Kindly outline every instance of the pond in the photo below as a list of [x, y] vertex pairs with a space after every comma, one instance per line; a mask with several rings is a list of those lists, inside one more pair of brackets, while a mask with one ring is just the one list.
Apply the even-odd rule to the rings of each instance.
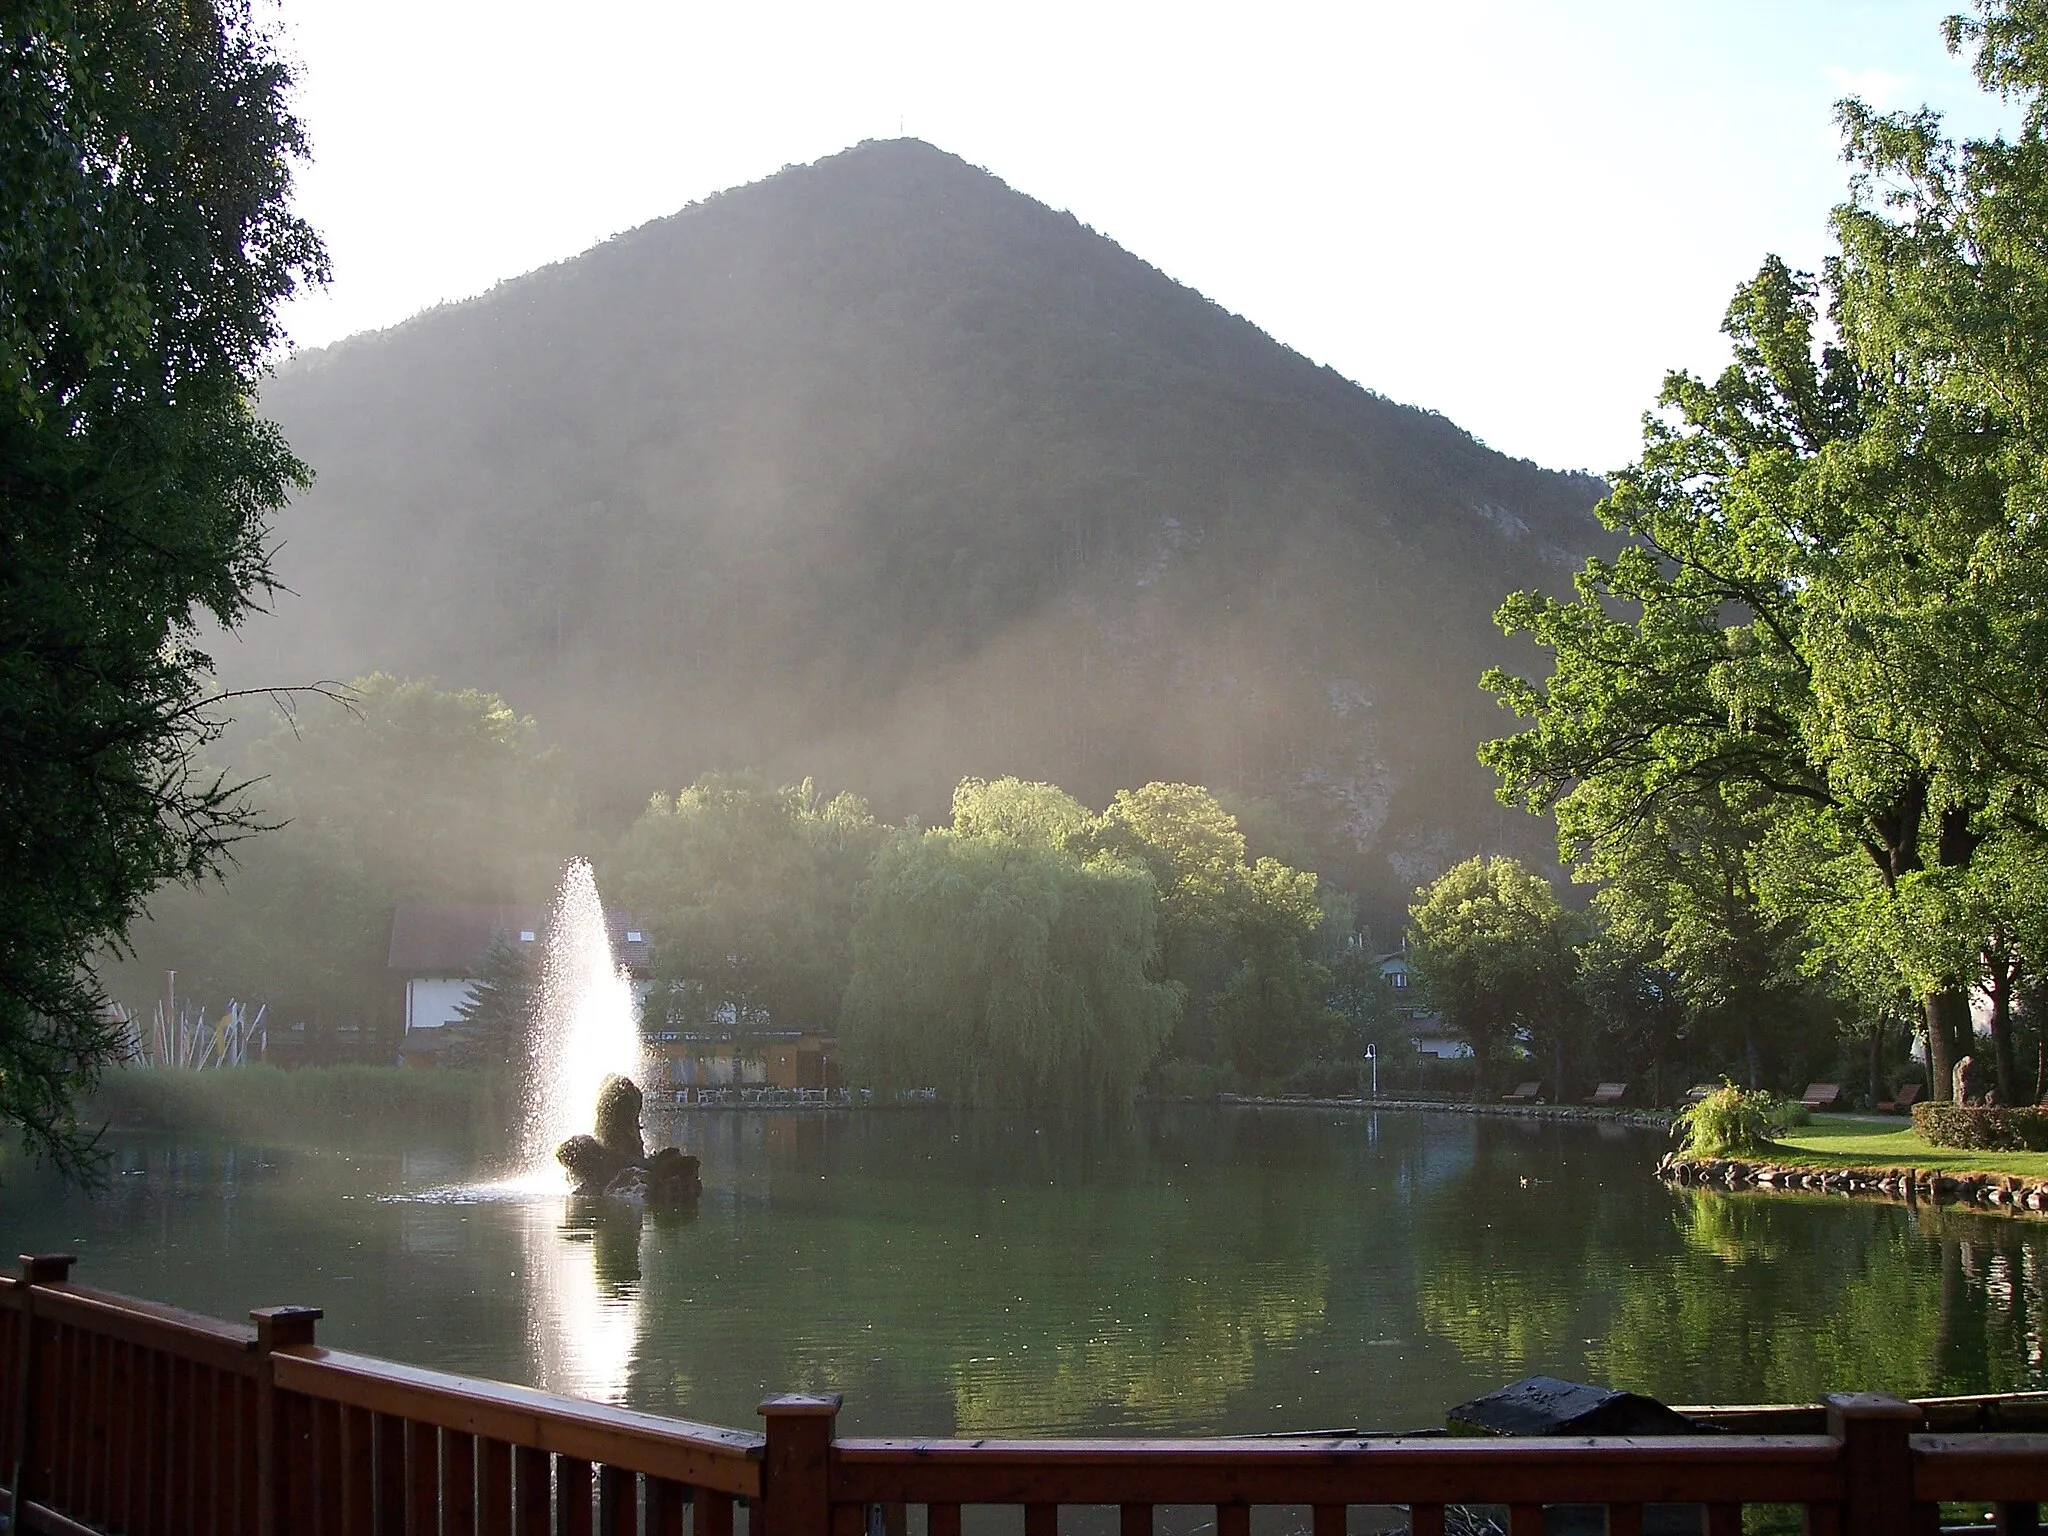
[[1128, 1129], [1087, 1134], [923, 1111], [699, 1113], [649, 1127], [704, 1159], [705, 1196], [694, 1215], [677, 1217], [476, 1190], [479, 1157], [448, 1144], [345, 1152], [170, 1137], [115, 1136], [112, 1190], [92, 1199], [24, 1173], [0, 1190], [0, 1227], [18, 1251], [74, 1251], [81, 1281], [237, 1319], [259, 1304], [319, 1304], [324, 1343], [741, 1427], [773, 1391], [841, 1390], [843, 1433], [1241, 1433], [1437, 1426], [1448, 1406], [1532, 1371], [1632, 1387], [1677, 1403], [1808, 1400], [1835, 1388], [1954, 1392], [2048, 1387], [2048, 1223], [1821, 1198], [1668, 1190], [1652, 1174], [1660, 1133], [1454, 1114], [1191, 1108], [1149, 1112]]

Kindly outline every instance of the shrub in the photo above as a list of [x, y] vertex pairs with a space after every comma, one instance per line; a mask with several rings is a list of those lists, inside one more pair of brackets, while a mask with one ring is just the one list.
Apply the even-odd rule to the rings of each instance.
[[505, 1083], [478, 1072], [343, 1065], [283, 1070], [271, 1064], [200, 1071], [130, 1067], [104, 1073], [89, 1112], [119, 1128], [189, 1132], [311, 1143], [359, 1141], [371, 1137], [425, 1132], [464, 1135], [501, 1131], [513, 1116]]
[[1783, 1102], [1767, 1092], [1750, 1092], [1724, 1081], [1723, 1086], [1706, 1098], [1681, 1110], [1673, 1121], [1673, 1134], [1683, 1136], [1681, 1152], [1688, 1156], [1713, 1157], [1768, 1150], [1773, 1147], [1773, 1133], [1786, 1128]]
[[1915, 1131], [1931, 1145], [1977, 1150], [2022, 1151], [2048, 1151], [2048, 1106], [1996, 1107], [1938, 1102], [1920, 1102], [1911, 1107]]

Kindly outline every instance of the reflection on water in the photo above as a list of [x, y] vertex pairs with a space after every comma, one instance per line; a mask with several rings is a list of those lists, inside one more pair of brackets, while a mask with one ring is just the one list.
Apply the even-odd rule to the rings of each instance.
[[547, 1390], [623, 1405], [636, 1352], [641, 1300], [643, 1217], [637, 1204], [574, 1199], [520, 1202], [518, 1218], [527, 1258], [527, 1336], [532, 1355], [530, 1382]]
[[750, 1426], [762, 1396], [788, 1390], [842, 1390], [847, 1433], [1234, 1432], [1436, 1424], [1447, 1406], [1530, 1371], [1614, 1383], [1680, 1402], [1808, 1399], [1843, 1387], [1941, 1393], [2048, 1386], [2048, 1223], [1830, 1199], [1670, 1191], [1650, 1177], [1659, 1138], [1451, 1116], [1188, 1110], [1098, 1135], [921, 1113], [698, 1114], [649, 1129], [702, 1159], [706, 1194], [692, 1217], [472, 1185], [478, 1158], [449, 1146], [351, 1153], [140, 1137], [120, 1141], [113, 1190], [92, 1202], [31, 1176], [0, 1186], [0, 1233], [26, 1249], [78, 1251], [84, 1281], [233, 1317], [254, 1306], [303, 1301], [327, 1309], [320, 1336], [343, 1347], [711, 1421]]

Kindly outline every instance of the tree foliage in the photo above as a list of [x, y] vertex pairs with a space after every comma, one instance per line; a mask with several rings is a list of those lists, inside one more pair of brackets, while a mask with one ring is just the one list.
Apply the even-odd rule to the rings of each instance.
[[239, 785], [198, 762], [216, 729], [197, 631], [202, 618], [233, 629], [271, 592], [267, 520], [308, 473], [251, 405], [250, 392], [279, 337], [277, 306], [303, 283], [325, 276], [319, 241], [288, 208], [292, 172], [306, 145], [286, 102], [291, 73], [241, 0], [24, 0], [0, 19], [0, 500], [6, 509], [0, 575], [0, 817], [8, 851], [0, 895], [0, 1112], [38, 1152], [72, 1173], [84, 1169], [92, 1137], [76, 1123], [76, 1096], [118, 1052], [89, 960], [102, 945], [118, 945], [154, 888], [215, 873], [228, 846], [261, 821]]
[[537, 992], [537, 971], [533, 949], [500, 932], [483, 958], [477, 976], [447, 1032], [440, 1056], [441, 1065], [460, 1069], [519, 1070], [530, 1060]]
[[881, 1085], [933, 1085], [950, 1103], [1099, 1111], [1129, 1102], [1166, 1039], [1180, 1004], [1179, 987], [1152, 978], [1159, 922], [1152, 878], [1142, 865], [1053, 843], [1047, 835], [1059, 818], [989, 816], [990, 806], [1060, 808], [1058, 791], [1011, 783], [962, 785], [968, 829], [903, 830], [878, 855], [854, 941], [855, 964], [841, 1020], [852, 1073]]
[[826, 800], [811, 780], [778, 788], [753, 775], [714, 774], [703, 777], [673, 797], [657, 795], [604, 866], [607, 883], [648, 927], [666, 1015], [680, 1026], [701, 1028], [727, 1008], [743, 1033], [765, 1027], [822, 1029], [834, 1022], [852, 965], [851, 940], [859, 889], [883, 834], [864, 801], [846, 792]]
[[343, 1026], [354, 1025], [373, 1059], [388, 1059], [397, 1046], [399, 982], [386, 965], [394, 906], [400, 903], [543, 901], [579, 840], [575, 805], [558, 758], [539, 744], [536, 725], [493, 694], [371, 674], [349, 685], [346, 704], [323, 703], [250, 745], [243, 759], [262, 776], [250, 792], [276, 827], [239, 845], [220, 883], [162, 892], [150, 902], [151, 923], [137, 931], [132, 963], [105, 971], [111, 985], [145, 995], [162, 969], [176, 968], [191, 996], [265, 1001], [275, 1026], [303, 1022], [317, 1055]]
[[1475, 1098], [1487, 1092], [1489, 1064], [1525, 1033], [1536, 1046], [1555, 1045], [1571, 1019], [1577, 922], [1559, 903], [1548, 882], [1512, 858], [1466, 859], [1422, 891], [1410, 912], [1408, 957], [1423, 997], [1471, 1047], [1475, 1058]]
[[1732, 813], [1744, 822], [1745, 900], [1758, 927], [1790, 919], [1818, 962], [1859, 978], [1849, 990], [1867, 998], [1874, 964], [1919, 996], [1936, 1095], [1948, 1092], [1948, 1065], [1969, 1046], [1968, 992], [2013, 945], [1993, 936], [1985, 870], [2034, 868], [2048, 778], [2048, 718], [2039, 684], [2048, 653], [2039, 282], [2048, 223], [2048, 140], [2043, 140], [2047, 10], [2035, 0], [1990, 0], [1949, 28], [1951, 47], [1975, 46], [1979, 80], [2024, 108], [2016, 137], [1952, 143], [1931, 112], [1880, 114], [1853, 100], [1841, 108], [1853, 181], [1834, 222], [1839, 250], [1818, 280], [1770, 259], [1728, 310], [1736, 360], [1714, 381], [1673, 374], [1646, 429], [1643, 457], [1619, 477], [1601, 515], [1632, 541], [1616, 560], [1589, 562], [1572, 602], [1517, 596], [1500, 617], [1556, 652], [1555, 672], [1544, 686], [1491, 674], [1489, 683], [1533, 728], [1484, 749], [1510, 796], [1557, 813], [1562, 847], [1596, 878], [1643, 854], [1654, 840], [1686, 848], [1685, 827]]

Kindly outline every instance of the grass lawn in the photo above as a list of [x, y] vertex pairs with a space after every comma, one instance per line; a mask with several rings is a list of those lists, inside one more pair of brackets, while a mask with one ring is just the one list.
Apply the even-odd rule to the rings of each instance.
[[1908, 1167], [1952, 1173], [1982, 1172], [2048, 1179], [2048, 1153], [1975, 1151], [1931, 1146], [1916, 1134], [1909, 1119], [1892, 1117], [1818, 1114], [1809, 1125], [1793, 1128], [1778, 1138], [1779, 1144], [1795, 1155], [1787, 1160], [1818, 1168], [1845, 1167]]

